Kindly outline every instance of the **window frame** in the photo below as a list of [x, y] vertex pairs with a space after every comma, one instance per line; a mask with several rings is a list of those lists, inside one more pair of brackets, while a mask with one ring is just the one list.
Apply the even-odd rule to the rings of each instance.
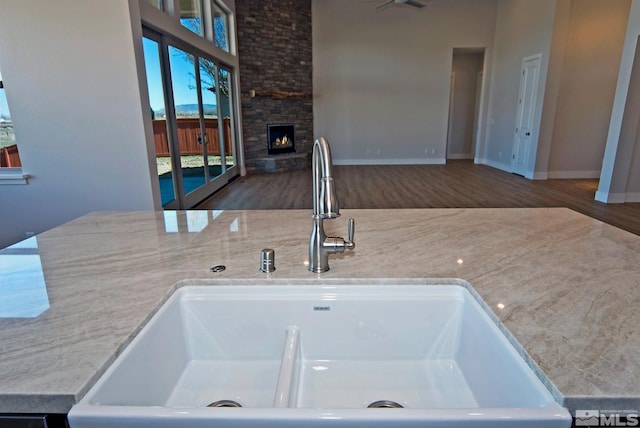
[[[30, 176], [24, 173], [22, 167], [0, 167], [0, 185], [5, 185], [28, 184]], [[4, 79], [0, 73], [0, 90], [4, 91], [4, 94], [7, 99], [7, 106], [9, 105], [9, 101], [4, 83], [5, 81], [5, 77]], [[16, 140], [16, 146], [18, 146], [17, 138]], [[20, 160], [22, 165], [22, 157]]]
[[182, 20], [186, 18], [182, 16], [182, 10], [180, 6], [180, 0], [175, 1], [174, 18], [184, 27], [198, 36], [206, 38], [206, 25], [205, 17], [207, 13], [205, 6], [208, 2], [208, 0], [186, 0], [192, 2], [197, 2], [197, 18], [200, 22], [200, 31], [199, 33], [195, 31], [191, 28], [183, 23]]
[[164, 4], [163, 0], [147, 0], [152, 6], [162, 11], [164, 10]]
[[[224, 67], [229, 74], [230, 91], [232, 100], [230, 115], [230, 131], [233, 143], [229, 156], [233, 152], [234, 159], [233, 166], [226, 165], [226, 171], [220, 174], [218, 184], [244, 172], [244, 158], [242, 150], [240, 99], [240, 90], [238, 86], [238, 73], [239, 61], [237, 56], [216, 46], [214, 41], [210, 38], [202, 36], [181, 25], [179, 10], [168, 11], [169, 6], [174, 8], [179, 7], [179, 0], [164, 0], [164, 13], [152, 5], [146, 0], [139, 0], [140, 14], [142, 26], [141, 39], [146, 37], [154, 40], [162, 45], [171, 45], [211, 61], [218, 67]], [[174, 195], [177, 199], [161, 207], [165, 209], [176, 209], [181, 206], [187, 206], [196, 199], [196, 190], [186, 195]], [[213, 17], [206, 14], [213, 9], [212, 0], [203, 0], [205, 14], [203, 23], [210, 28], [204, 33], [211, 35], [213, 30]], [[233, 16], [226, 4], [224, 9], [227, 13], [229, 46], [232, 49], [235, 45], [235, 33], [231, 33], [233, 26]], [[170, 66], [167, 54], [161, 45], [161, 56], [166, 63], [164, 67]], [[165, 110], [170, 111], [172, 102], [167, 98], [170, 94], [165, 94]], [[165, 91], [169, 88], [168, 78], [164, 77]], [[144, 67], [144, 60], [141, 56], [139, 60], [140, 67]], [[151, 148], [151, 137], [147, 134], [148, 144]], [[180, 187], [180, 183], [176, 180], [173, 187]], [[205, 185], [213, 184], [216, 180], [212, 180]], [[171, 171], [177, 171], [178, 167], [174, 167]], [[204, 188], [205, 192], [212, 189]], [[173, 132], [168, 128], [169, 133]]]
[[[180, 0], [160, 0], [161, 8], [158, 8], [150, 4], [148, 0], [139, 0], [144, 22], [144, 15], [159, 13], [166, 16], [171, 20], [175, 22], [195, 36], [203, 39], [212, 44], [214, 49], [225, 53], [214, 55], [219, 58], [225, 55], [230, 55], [235, 57], [237, 52], [235, 34], [235, 17], [231, 9], [222, 0], [200, 0], [200, 4], [202, 16], [203, 34], [199, 34], [182, 25], [181, 21]], [[216, 8], [225, 13], [226, 25], [227, 50], [217, 46], [216, 41], [213, 16]], [[155, 30], [152, 24], [150, 27], [147, 22], [145, 22], [150, 28]], [[146, 9], [155, 9], [152, 13]], [[209, 51], [204, 48], [200, 50]], [[208, 17], [212, 18], [210, 21]]]
[[[205, 0], [205, 8], [209, 8], [207, 16], [212, 18], [212, 20], [207, 20], [206, 23], [205, 29], [208, 30], [207, 38], [213, 43], [216, 48], [229, 53], [235, 56], [235, 51], [234, 38], [230, 36], [232, 33], [234, 20], [231, 12], [227, 6], [222, 2], [218, 0]], [[225, 22], [225, 34], [227, 49], [218, 46], [218, 42], [215, 30], [215, 16], [216, 8], [224, 14]]]

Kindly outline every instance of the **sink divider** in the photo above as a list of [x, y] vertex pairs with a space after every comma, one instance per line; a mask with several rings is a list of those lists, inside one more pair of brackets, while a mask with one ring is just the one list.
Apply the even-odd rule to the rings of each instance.
[[300, 332], [298, 326], [289, 326], [287, 330], [284, 349], [280, 368], [274, 402], [274, 407], [278, 408], [295, 407], [300, 371]]

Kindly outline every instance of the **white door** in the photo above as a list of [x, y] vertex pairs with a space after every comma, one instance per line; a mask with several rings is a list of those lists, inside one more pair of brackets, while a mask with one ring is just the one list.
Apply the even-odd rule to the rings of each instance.
[[541, 62], [541, 58], [539, 54], [537, 56], [525, 58], [523, 61], [517, 115], [516, 130], [514, 147], [512, 159], [512, 169], [514, 173], [529, 177], [533, 177], [533, 171], [534, 167], [533, 163], [535, 150], [537, 145], [537, 140], [534, 140], [533, 135], [534, 116], [536, 111], [537, 97]]

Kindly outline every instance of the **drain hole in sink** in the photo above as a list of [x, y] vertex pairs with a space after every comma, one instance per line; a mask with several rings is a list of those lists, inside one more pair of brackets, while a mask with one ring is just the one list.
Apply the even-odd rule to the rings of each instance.
[[367, 406], [367, 408], [404, 408], [403, 406], [396, 402], [388, 400], [380, 400], [372, 403]]
[[233, 407], [238, 408], [242, 407], [242, 405], [235, 401], [229, 400], [219, 400], [208, 405], [207, 407]]

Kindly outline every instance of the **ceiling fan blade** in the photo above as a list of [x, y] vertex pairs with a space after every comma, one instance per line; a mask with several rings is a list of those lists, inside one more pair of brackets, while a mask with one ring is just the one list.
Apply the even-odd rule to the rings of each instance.
[[404, 3], [408, 5], [413, 6], [419, 8], [423, 8], [427, 5], [422, 4], [415, 0], [406, 0]]
[[383, 9], [395, 3], [395, 1], [393, 0], [389, 0], [379, 5], [374, 9], [377, 11]]

